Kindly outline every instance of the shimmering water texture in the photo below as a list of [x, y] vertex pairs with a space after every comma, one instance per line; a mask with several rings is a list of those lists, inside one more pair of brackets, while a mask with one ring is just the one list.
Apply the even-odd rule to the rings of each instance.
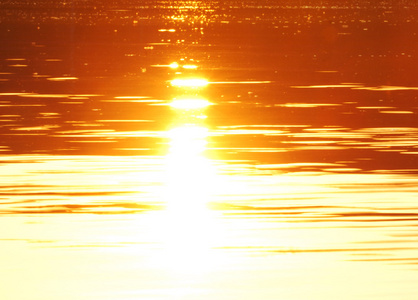
[[361, 300], [415, 300], [418, 293], [418, 91], [417, 57], [418, 41], [417, 4], [413, 1], [304, 1], [132, 1], [15, 1], [1, 1], [0, 7], [0, 300], [212, 299]]

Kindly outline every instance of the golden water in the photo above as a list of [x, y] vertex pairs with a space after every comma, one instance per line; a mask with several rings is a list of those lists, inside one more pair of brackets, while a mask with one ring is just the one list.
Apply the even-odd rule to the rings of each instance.
[[413, 3], [389, 6], [351, 5], [338, 0], [334, 7], [317, 0], [306, 6], [289, 1], [279, 4], [250, 2], [182, 1], [106, 4], [86, 1], [83, 8], [48, 4], [52, 11], [44, 15], [21, 4], [19, 20], [14, 21], [10, 13], [1, 13], [0, 118], [0, 298], [9, 300], [96, 299], [310, 299], [416, 299], [418, 272], [418, 144], [416, 58], [417, 26]]

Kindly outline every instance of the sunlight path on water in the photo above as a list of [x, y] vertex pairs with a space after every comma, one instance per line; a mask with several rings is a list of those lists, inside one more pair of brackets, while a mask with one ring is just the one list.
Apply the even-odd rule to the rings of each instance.
[[210, 133], [205, 124], [205, 109], [212, 103], [200, 97], [181, 97], [173, 100], [170, 105], [178, 116], [176, 122], [171, 129], [167, 131], [169, 147], [168, 152], [165, 157], [166, 165], [165, 194], [164, 198], [166, 202], [165, 210], [160, 212], [153, 229], [153, 235], [161, 238], [162, 246], [161, 251], [157, 251], [151, 260], [157, 267], [162, 268], [174, 278], [181, 278], [192, 274], [196, 275], [210, 271], [214, 265], [221, 263], [221, 259], [216, 254], [213, 248], [222, 238], [219, 214], [210, 210], [208, 205], [214, 199], [213, 189], [216, 185], [216, 170], [214, 165], [207, 155], [207, 140]]

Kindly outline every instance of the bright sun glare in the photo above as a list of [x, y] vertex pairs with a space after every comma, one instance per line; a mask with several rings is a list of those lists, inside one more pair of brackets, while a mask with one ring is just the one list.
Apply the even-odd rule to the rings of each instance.
[[170, 104], [177, 114], [177, 123], [171, 130], [167, 131], [167, 137], [169, 141], [169, 151], [166, 156], [167, 162], [167, 203], [169, 208], [178, 211], [196, 209], [205, 209], [210, 197], [209, 192], [211, 186], [213, 186], [214, 172], [211, 162], [205, 155], [207, 148], [207, 139], [210, 133], [208, 128], [203, 124], [206, 117], [204, 110], [211, 104], [208, 100], [198, 97], [181, 97], [173, 100]]
[[[215, 167], [210, 159], [206, 156], [208, 140], [210, 132], [204, 123], [206, 118], [205, 109], [213, 103], [199, 96], [188, 96], [188, 88], [194, 89], [194, 93], [208, 84], [208, 80], [201, 78], [173, 79], [170, 85], [186, 89], [185, 93], [174, 99], [169, 104], [177, 118], [172, 128], [166, 132], [168, 143], [168, 152], [165, 156], [165, 172], [164, 193], [165, 209], [162, 213], [164, 221], [154, 228], [164, 242], [163, 252], [156, 257], [155, 264], [163, 264], [164, 269], [168, 269], [179, 275], [185, 272], [198, 274], [212, 268], [214, 260], [220, 260], [215, 257], [214, 246], [222, 235], [215, 211], [209, 210], [208, 205], [213, 198], [217, 179]], [[176, 68], [180, 66], [173, 63], [171, 67]]]
[[163, 264], [163, 267], [177, 276], [185, 274], [199, 274], [210, 270], [214, 264], [214, 260], [220, 261], [214, 256], [216, 252], [213, 248], [221, 236], [218, 221], [207, 205], [211, 200], [216, 173], [210, 159], [204, 155], [207, 148], [207, 139], [210, 133], [208, 128], [202, 125], [202, 119], [195, 119], [195, 122], [190, 122], [195, 113], [191, 107], [195, 107], [199, 111], [208, 104], [206, 100], [190, 100], [172, 105], [183, 113], [191, 115], [187, 123], [181, 124], [166, 132], [169, 143], [169, 151], [166, 157], [166, 171], [165, 194], [166, 208], [164, 212], [164, 226], [160, 232], [165, 246], [161, 256], [157, 256], [156, 264]]
[[170, 104], [171, 108], [186, 110], [201, 109], [205, 108], [211, 105], [212, 105], [212, 103], [205, 99], [197, 98], [182, 98], [178, 99], [174, 99]]
[[170, 147], [169, 152], [166, 157], [167, 161], [167, 173], [168, 177], [166, 183], [168, 204], [168, 208], [181, 212], [183, 210], [187, 211], [205, 209], [204, 207], [209, 200], [209, 188], [213, 179], [213, 170], [209, 160], [205, 157], [204, 153], [206, 149], [207, 141], [206, 139], [209, 133], [207, 128], [197, 125], [187, 124], [173, 129], [168, 132], [168, 136], [170, 140]]
[[171, 63], [169, 66], [171, 69], [177, 69], [179, 66], [180, 65], [176, 62]]
[[[182, 65], [182, 68], [185, 69], [190, 70], [194, 70], [198, 68], [198, 66], [197, 65], [189, 64], [184, 64], [186, 65]], [[168, 66], [172, 69], [178, 69], [180, 66], [177, 62], [174, 62], [169, 65]]]

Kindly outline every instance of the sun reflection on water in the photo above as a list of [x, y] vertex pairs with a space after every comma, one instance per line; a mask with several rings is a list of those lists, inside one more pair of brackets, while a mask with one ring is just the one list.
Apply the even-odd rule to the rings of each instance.
[[206, 154], [208, 139], [210, 132], [204, 123], [206, 117], [204, 111], [211, 103], [205, 99], [199, 98], [182, 98], [173, 100], [170, 106], [178, 116], [176, 124], [167, 133], [169, 148], [166, 158], [166, 176], [164, 190], [165, 210], [161, 212], [163, 221], [156, 229], [162, 244], [162, 251], [156, 255], [153, 263], [172, 274], [202, 274], [210, 270], [216, 262], [218, 266], [221, 260], [216, 257], [215, 245], [219, 245], [221, 237], [220, 222], [216, 212], [209, 209], [208, 205], [212, 200], [216, 177], [216, 169]]
[[174, 99], [170, 104], [171, 107], [175, 109], [184, 110], [198, 110], [203, 109], [213, 104], [207, 100], [202, 98], [198, 98], [194, 97], [195, 98], [184, 98]]
[[167, 178], [166, 183], [168, 206], [180, 211], [193, 211], [203, 204], [206, 204], [209, 200], [209, 191], [213, 183], [215, 173], [210, 161], [206, 154], [207, 139], [209, 135], [209, 130], [204, 124], [205, 117], [204, 110], [211, 103], [205, 99], [197, 98], [182, 98], [173, 100], [171, 106], [178, 115], [176, 125], [166, 132], [169, 142], [169, 151], [166, 156]]

